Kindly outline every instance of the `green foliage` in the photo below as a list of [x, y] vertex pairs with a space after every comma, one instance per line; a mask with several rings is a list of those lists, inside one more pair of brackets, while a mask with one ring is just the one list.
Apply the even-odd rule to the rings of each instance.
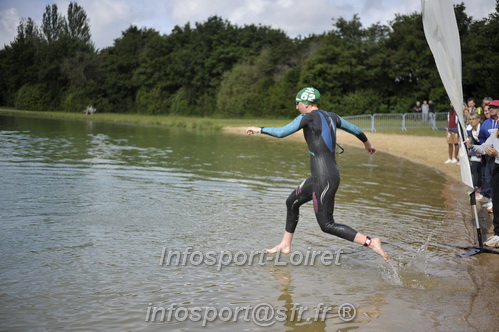
[[38, 60], [39, 62], [38, 50], [42, 41], [38, 28], [33, 20], [29, 18], [21, 20], [17, 28], [17, 35], [14, 41], [4, 49], [0, 51], [0, 94], [3, 105], [14, 105], [15, 95], [22, 86], [28, 84], [34, 85], [38, 83], [37, 71], [39, 67]]
[[217, 98], [217, 109], [223, 117], [243, 117], [247, 112], [252, 113], [258, 105], [254, 105], [255, 99], [255, 83], [260, 79], [261, 74], [255, 65], [245, 64], [240, 64], [235, 66], [231, 71], [226, 74], [221, 84]]
[[[492, 14], [487, 18], [471, 24], [467, 33], [462, 38], [463, 83], [463, 87], [465, 94], [465, 98], [470, 97], [481, 98], [479, 97], [491, 96], [498, 100], [499, 82], [495, 76], [498, 71], [499, 57], [499, 52], [497, 52], [497, 45], [499, 45], [499, 14], [496, 10], [496, 13]], [[499, 10], [499, 0], [497, 6]]]
[[[42, 25], [39, 29], [34, 22], [29, 18], [20, 22], [16, 39], [11, 44], [0, 51], [0, 58], [5, 61], [0, 62], [0, 71], [6, 78], [4, 83], [0, 87], [1, 99], [5, 105], [20, 104], [27, 104], [28, 96], [34, 94], [35, 90], [43, 91], [40, 108], [46, 109], [48, 103], [51, 110], [61, 110], [61, 100], [65, 99], [67, 91], [79, 85], [93, 84], [98, 78], [96, 55], [90, 40], [90, 34], [86, 33], [86, 39], [71, 35], [64, 29], [68, 24], [65, 17], [59, 14], [57, 5], [47, 5], [43, 18]], [[70, 22], [71, 28], [81, 31], [88, 30], [88, 20], [83, 9], [75, 4], [71, 4], [69, 8], [69, 18], [80, 18]]]
[[79, 40], [85, 44], [91, 44], [91, 36], [90, 31], [89, 20], [83, 8], [74, 2], [70, 2], [68, 9], [68, 15], [67, 20], [64, 25], [64, 33], [71, 39], [75, 40]]
[[183, 114], [190, 115], [191, 111], [190, 112], [189, 97], [189, 93], [188, 89], [184, 88], [180, 88], [171, 99], [171, 103], [170, 114], [175, 115], [179, 115]]
[[67, 112], [81, 112], [83, 109], [82, 105], [90, 105], [90, 103], [88, 103], [88, 97], [84, 92], [80, 91], [75, 91], [67, 94], [62, 103], [62, 111]]
[[[130, 112], [136, 110], [135, 102], [137, 93], [141, 87], [148, 88], [153, 87], [142, 84], [136, 78], [134, 74], [140, 65], [140, 59], [147, 43], [159, 34], [151, 29], [140, 29], [135, 26], [130, 26], [127, 30], [123, 32], [121, 38], [115, 40], [115, 45], [102, 51], [100, 55], [100, 60], [104, 73], [103, 87], [107, 94], [109, 102], [114, 106], [114, 112]], [[145, 100], [142, 96], [138, 100]], [[139, 106], [143, 109], [143, 103]], [[151, 109], [155, 109], [154, 105]]]
[[137, 109], [137, 113], [142, 114], [154, 115], [161, 114], [166, 114], [169, 107], [170, 106], [169, 97], [166, 93], [163, 92], [157, 87], [150, 89], [143, 87], [141, 87], [137, 93], [136, 98], [135, 104]]
[[47, 94], [42, 85], [39, 84], [35, 85], [25, 85], [19, 89], [16, 95], [15, 102], [15, 107], [22, 110], [45, 111], [53, 111], [51, 101]]
[[95, 83], [90, 83], [80, 86], [74, 87], [66, 93], [61, 103], [61, 110], [65, 112], [82, 112], [87, 106], [91, 105], [96, 108], [101, 112], [107, 107], [106, 102], [99, 95], [99, 90]]
[[59, 36], [62, 34], [65, 23], [64, 18], [60, 16], [58, 12], [58, 8], [56, 4], [48, 5], [47, 4], [45, 12], [43, 15], [42, 28], [43, 35], [45, 39], [49, 44], [59, 39]]
[[[131, 26], [109, 47], [99, 51], [95, 50], [90, 35], [90, 21], [84, 9], [75, 2], [70, 2], [66, 16], [60, 13], [56, 4], [47, 5], [39, 28], [31, 18], [20, 20], [15, 40], [0, 51], [0, 105], [15, 106], [26, 109], [60, 110], [79, 112], [90, 103], [101, 112], [138, 113], [152, 115], [206, 116], [240, 118], [256, 117], [291, 118], [296, 115], [293, 95], [303, 86], [314, 86], [322, 92], [321, 107], [345, 115], [380, 112], [409, 112], [417, 100], [431, 99], [435, 102], [437, 111], [448, 110], [448, 100], [423, 32], [421, 14], [397, 15], [388, 25], [374, 24], [365, 28], [356, 14], [350, 21], [340, 17], [334, 20], [331, 30], [319, 35], [290, 39], [284, 32], [264, 26], [249, 25], [237, 26], [215, 15], [204, 21], [175, 27], [168, 35], [160, 35], [156, 30]], [[477, 21], [468, 16], [464, 4], [458, 4], [455, 8], [462, 45], [464, 97], [480, 98], [499, 92], [499, 82], [495, 77], [499, 64], [499, 54], [495, 49], [499, 42], [499, 16], [497, 12]]]
[[386, 113], [388, 109], [386, 102], [375, 90], [360, 90], [355, 92], [349, 93], [342, 98], [341, 99], [336, 107], [332, 106], [331, 110], [343, 116], [352, 115], [358, 115], [376, 113]]

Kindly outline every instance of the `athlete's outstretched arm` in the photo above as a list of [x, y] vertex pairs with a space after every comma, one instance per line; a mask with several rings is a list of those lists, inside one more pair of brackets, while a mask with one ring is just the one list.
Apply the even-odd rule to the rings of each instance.
[[303, 115], [298, 115], [294, 120], [283, 127], [279, 128], [257, 127], [249, 127], [245, 130], [247, 134], [253, 134], [258, 133], [267, 134], [274, 137], [282, 138], [290, 135], [301, 129], [303, 125], [302, 124]]

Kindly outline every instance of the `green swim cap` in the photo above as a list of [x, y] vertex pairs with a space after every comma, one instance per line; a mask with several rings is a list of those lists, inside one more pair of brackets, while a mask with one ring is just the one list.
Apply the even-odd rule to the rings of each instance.
[[320, 92], [316, 89], [312, 87], [308, 87], [301, 89], [297, 94], [295, 99], [297, 103], [301, 102], [305, 104], [317, 104], [320, 98]]

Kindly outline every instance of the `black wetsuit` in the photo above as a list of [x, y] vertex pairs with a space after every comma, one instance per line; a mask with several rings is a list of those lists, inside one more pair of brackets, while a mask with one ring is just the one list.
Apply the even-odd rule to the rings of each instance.
[[286, 231], [294, 234], [299, 218], [299, 207], [312, 199], [317, 221], [323, 231], [351, 241], [355, 238], [357, 231], [346, 225], [335, 223], [333, 216], [335, 195], [340, 181], [339, 170], [335, 160], [336, 130], [340, 128], [356, 136], [363, 142], [367, 142], [367, 137], [359, 128], [343, 119], [335, 113], [329, 113], [322, 110], [316, 110], [309, 113], [301, 114], [290, 123], [282, 128], [262, 128], [262, 133], [277, 137], [285, 137], [303, 128], [304, 135], [311, 156], [310, 161], [311, 176], [293, 191], [287, 200], [287, 210]]

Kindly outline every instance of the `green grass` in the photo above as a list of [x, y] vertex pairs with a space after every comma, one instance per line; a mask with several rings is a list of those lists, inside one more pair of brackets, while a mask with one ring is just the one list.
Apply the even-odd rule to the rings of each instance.
[[[0, 108], [0, 114], [16, 115], [36, 117], [78, 120], [89, 120], [120, 123], [131, 123], [143, 125], [153, 125], [201, 130], [219, 130], [225, 127], [238, 127], [255, 126], [280, 127], [288, 123], [291, 119], [227, 119], [162, 115], [155, 116], [149, 115], [112, 113], [98, 113], [91, 115], [80, 113], [50, 112], [24, 111], [7, 108]], [[383, 133], [407, 135], [444, 137], [446, 135], [441, 131], [435, 131], [428, 128], [410, 128], [406, 131], [402, 131], [399, 124], [392, 123], [387, 123], [387, 129], [377, 129], [376, 133]], [[362, 128], [368, 135], [370, 131], [370, 125], [360, 124], [353, 122]]]

